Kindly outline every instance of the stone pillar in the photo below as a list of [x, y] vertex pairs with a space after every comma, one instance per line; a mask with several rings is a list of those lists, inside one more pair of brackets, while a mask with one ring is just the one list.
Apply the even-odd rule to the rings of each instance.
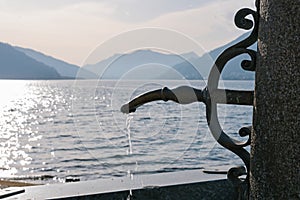
[[250, 191], [250, 199], [300, 199], [300, 102], [300, 12], [300, 0], [260, 0], [260, 14], [258, 38], [258, 57], [256, 71], [254, 110], [253, 128], [251, 150]]

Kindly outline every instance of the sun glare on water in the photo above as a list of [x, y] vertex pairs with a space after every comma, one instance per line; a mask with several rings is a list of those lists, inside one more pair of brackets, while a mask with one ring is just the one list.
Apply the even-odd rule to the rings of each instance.
[[11, 177], [17, 172], [17, 168], [21, 168], [26, 169], [26, 165], [30, 164], [32, 158], [26, 153], [26, 149], [30, 149], [32, 145], [28, 144], [22, 146], [20, 142], [21, 138], [23, 134], [32, 134], [31, 130], [26, 124], [26, 118], [22, 114], [27, 108], [28, 110], [28, 105], [24, 105], [24, 101], [27, 97], [26, 96], [29, 91], [27, 87], [28, 81], [4, 80], [0, 80], [0, 91], [1, 95], [0, 102], [0, 171], [1, 177]]

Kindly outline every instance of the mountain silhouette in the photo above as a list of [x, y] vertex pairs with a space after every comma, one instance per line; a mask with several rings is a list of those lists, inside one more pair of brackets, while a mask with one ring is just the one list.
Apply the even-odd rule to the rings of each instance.
[[[126, 54], [116, 54], [110, 57], [95, 64], [91, 65], [92, 64], [83, 66], [83, 68], [91, 71], [96, 74], [100, 77], [104, 79], [119, 79], [123, 78], [134, 79], [168, 79], [171, 74], [162, 77], [162, 75], [170, 69], [176, 64], [185, 61], [181, 56], [172, 54], [167, 54], [146, 49], [147, 50], [139, 50]], [[176, 75], [176, 73], [172, 73], [172, 75]]]
[[[218, 56], [227, 48], [246, 38], [250, 33], [246, 33], [229, 43], [204, 54], [200, 57], [193, 52], [186, 53], [181, 55], [168, 54], [149, 50], [139, 50], [126, 54], [116, 54], [97, 63], [83, 66], [83, 68], [92, 72], [104, 79], [181, 79], [198, 80], [208, 77], [210, 70]], [[254, 80], [254, 72], [245, 71], [241, 67], [242, 60], [249, 59], [249, 55], [240, 55], [227, 63], [220, 77], [225, 80]], [[249, 48], [256, 49], [256, 43]]]
[[[214, 62], [221, 53], [227, 48], [246, 38], [250, 33], [246, 33], [229, 43], [204, 54], [199, 56], [193, 52], [189, 52], [184, 54], [178, 55], [161, 52], [153, 51], [149, 49], [138, 50], [124, 54], [116, 54], [95, 64], [89, 64], [82, 67], [77, 66], [44, 54], [40, 52], [31, 49], [20, 47], [14, 47], [8, 44], [0, 43], [0, 79], [73, 79], [77, 78], [82, 79], [94, 79], [98, 78], [105, 79], [172, 79], [176, 80], [181, 79], [197, 80], [207, 78]], [[226, 65], [220, 77], [225, 80], [254, 80], [254, 73], [242, 69], [240, 64], [242, 60], [249, 59], [248, 55], [243, 54], [229, 61]], [[249, 48], [256, 49], [256, 43]]]
[[[241, 55], [236, 57], [230, 60], [225, 66], [225, 67], [222, 72], [221, 77], [222, 79], [227, 80], [254, 80], [254, 72], [246, 71], [241, 67], [241, 62], [244, 60], [250, 59], [248, 55], [243, 54]], [[243, 40], [249, 36], [249, 33], [247, 32], [237, 38], [231, 42], [228, 43], [209, 52], [202, 55], [198, 60], [198, 65], [201, 66], [207, 64], [211, 65], [212, 67], [213, 63], [222, 52], [229, 47]], [[209, 73], [209, 72], [211, 68], [203, 68], [207, 70], [201, 70], [202, 74], [204, 77], [208, 77]], [[256, 43], [249, 47], [249, 49], [257, 50], [257, 45]]]
[[84, 69], [82, 69], [78, 66], [71, 64], [68, 63], [50, 56], [46, 55], [42, 53], [31, 49], [19, 47], [14, 47], [15, 49], [24, 53], [28, 56], [34, 59], [39, 62], [44, 63], [44, 64], [53, 68], [63, 77], [66, 78], [71, 78], [90, 79], [94, 79], [98, 77], [93, 73]]
[[17, 50], [9, 44], [4, 43], [0, 43], [0, 78], [3, 79], [60, 79], [62, 78], [59, 74], [55, 69], [33, 59], [29, 57], [23, 53]]

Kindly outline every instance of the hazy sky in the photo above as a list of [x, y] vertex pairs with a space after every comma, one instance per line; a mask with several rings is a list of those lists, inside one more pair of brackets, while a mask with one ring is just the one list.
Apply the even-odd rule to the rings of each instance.
[[194, 39], [208, 51], [214, 48], [222, 45], [241, 35], [244, 31], [239, 30], [234, 26], [233, 21], [234, 14], [241, 7], [254, 7], [254, 0], [142, 0], [0, 0], [0, 41], [9, 43], [15, 45], [34, 49], [71, 63], [81, 65], [92, 50], [102, 43], [110, 39], [119, 34], [139, 28], [150, 27], [155, 27], [174, 30], [182, 33]]

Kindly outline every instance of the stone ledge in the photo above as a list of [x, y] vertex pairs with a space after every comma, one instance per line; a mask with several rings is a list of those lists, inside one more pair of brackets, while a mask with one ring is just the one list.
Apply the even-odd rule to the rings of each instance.
[[140, 199], [144, 200], [151, 199], [190, 199], [232, 199], [234, 193], [234, 189], [226, 179], [226, 174], [206, 174], [201, 170], [193, 170], [189, 171], [175, 172], [147, 175], [133, 176], [133, 180], [129, 177], [110, 179], [95, 180], [70, 183], [36, 186], [26, 187], [24, 193], [18, 194], [7, 199], [71, 199], [69, 200], [82, 199], [126, 199], [130, 193], [129, 190], [132, 189], [132, 195], [130, 199]]

